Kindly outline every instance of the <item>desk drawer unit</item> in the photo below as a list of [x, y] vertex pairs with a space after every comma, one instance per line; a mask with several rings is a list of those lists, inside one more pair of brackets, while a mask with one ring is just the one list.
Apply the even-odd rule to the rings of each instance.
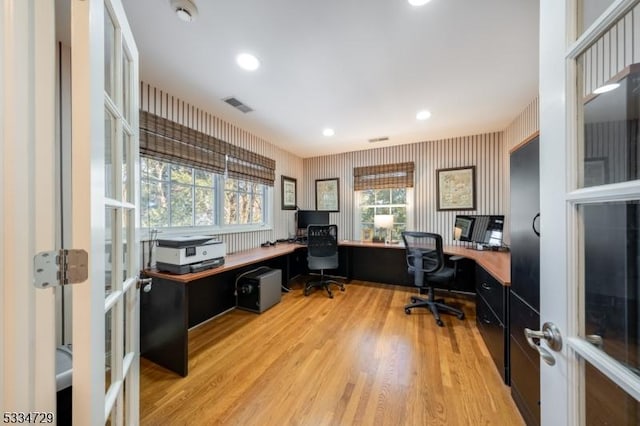
[[505, 303], [506, 299], [505, 294], [505, 287], [500, 284], [500, 283], [481, 267], [476, 265], [476, 294], [480, 295], [488, 304], [503, 324], [505, 323]]
[[511, 290], [510, 295], [510, 355], [511, 375], [511, 390], [512, 396], [527, 425], [540, 425], [540, 359], [537, 351], [529, 346], [524, 335], [524, 328], [540, 330], [540, 314]]
[[503, 286], [481, 267], [476, 265], [476, 320], [478, 328], [500, 374], [506, 384], [510, 383], [509, 371], [508, 340], [508, 330], [506, 318], [507, 307], [506, 288]]

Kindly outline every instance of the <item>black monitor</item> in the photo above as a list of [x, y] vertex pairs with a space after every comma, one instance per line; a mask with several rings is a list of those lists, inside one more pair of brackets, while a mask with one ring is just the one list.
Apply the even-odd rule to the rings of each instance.
[[457, 215], [455, 221], [453, 238], [455, 240], [471, 242], [488, 246], [497, 247], [502, 246], [504, 221], [504, 215]]
[[297, 210], [297, 229], [302, 230], [306, 230], [309, 225], [322, 225], [329, 224], [329, 211], [305, 210]]

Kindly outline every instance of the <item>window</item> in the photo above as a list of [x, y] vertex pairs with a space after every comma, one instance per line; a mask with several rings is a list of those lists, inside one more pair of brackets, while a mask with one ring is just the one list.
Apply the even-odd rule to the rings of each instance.
[[233, 179], [226, 179], [225, 183], [224, 200], [225, 198], [224, 209], [224, 224], [258, 224], [263, 222], [264, 186], [260, 184]]
[[141, 223], [143, 228], [148, 228], [223, 227], [228, 226], [239, 227], [260, 226], [266, 224], [265, 215], [269, 191], [266, 185], [233, 178], [225, 179], [222, 175], [190, 167], [174, 164], [141, 156]]
[[[414, 166], [413, 162], [367, 166], [354, 168], [354, 187], [357, 201], [354, 239], [383, 241], [388, 239], [397, 242], [400, 238], [400, 233], [412, 227], [412, 209]], [[393, 215], [393, 226], [391, 235], [388, 235], [388, 229], [381, 228], [375, 229], [375, 215]]]
[[356, 235], [355, 239], [369, 240], [373, 239], [383, 241], [387, 235], [387, 229], [376, 229], [374, 226], [374, 219], [376, 215], [393, 215], [393, 229], [390, 238], [395, 241], [400, 240], [400, 233], [411, 226], [410, 219], [412, 188], [388, 188], [384, 189], [371, 189], [358, 191], [358, 201]]

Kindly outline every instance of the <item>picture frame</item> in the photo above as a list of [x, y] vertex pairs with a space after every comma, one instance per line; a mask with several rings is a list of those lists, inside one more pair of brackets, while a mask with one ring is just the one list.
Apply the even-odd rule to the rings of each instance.
[[466, 166], [462, 167], [450, 168], [436, 170], [436, 179], [437, 211], [456, 210], [476, 210], [476, 204], [475, 166]]
[[281, 178], [281, 210], [297, 210], [297, 180], [294, 178], [282, 175]]
[[316, 210], [334, 212], [339, 212], [339, 178], [330, 178], [326, 179], [315, 179], [316, 191]]

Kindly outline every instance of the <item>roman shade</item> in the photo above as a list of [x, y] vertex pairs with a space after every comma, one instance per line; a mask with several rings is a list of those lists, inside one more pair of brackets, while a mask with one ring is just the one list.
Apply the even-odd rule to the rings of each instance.
[[140, 154], [147, 157], [171, 162], [208, 171], [219, 174], [226, 172], [229, 177], [273, 186], [275, 179], [275, 160], [252, 152], [190, 128], [145, 111], [140, 111]]
[[414, 162], [407, 162], [405, 163], [400, 163], [360, 167], [354, 168], [354, 190], [383, 189], [391, 188], [410, 187], [414, 186]]

